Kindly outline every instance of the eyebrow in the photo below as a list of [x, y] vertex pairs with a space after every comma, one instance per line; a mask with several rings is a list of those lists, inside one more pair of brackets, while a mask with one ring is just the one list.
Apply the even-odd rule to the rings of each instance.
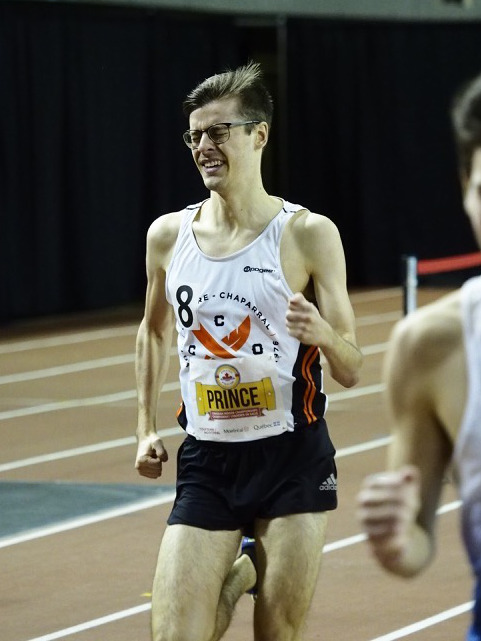
[[221, 125], [230, 124], [236, 121], [233, 118], [232, 120], [222, 121], [216, 121], [209, 125], [203, 128], [189, 128], [188, 131], [205, 131], [209, 128], [215, 125]]

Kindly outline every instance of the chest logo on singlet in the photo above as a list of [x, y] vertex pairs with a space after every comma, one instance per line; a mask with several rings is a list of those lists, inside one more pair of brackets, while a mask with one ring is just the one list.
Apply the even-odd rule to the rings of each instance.
[[220, 358], [231, 358], [235, 356], [225, 348], [227, 347], [236, 352], [245, 344], [250, 334], [250, 319], [247, 315], [239, 326], [221, 339], [222, 345], [212, 336], [201, 323], [198, 330], [193, 330], [193, 333], [202, 345], [214, 356]]
[[245, 266], [243, 271], [247, 273], [251, 272], [255, 272], [263, 274], [264, 273], [272, 273], [276, 271], [273, 269], [248, 266], [249, 265]]
[[225, 364], [219, 367], [218, 367], [215, 373], [215, 379], [218, 385], [226, 389], [230, 389], [234, 388], [239, 384], [240, 380], [240, 375], [238, 370], [234, 367], [230, 365]]

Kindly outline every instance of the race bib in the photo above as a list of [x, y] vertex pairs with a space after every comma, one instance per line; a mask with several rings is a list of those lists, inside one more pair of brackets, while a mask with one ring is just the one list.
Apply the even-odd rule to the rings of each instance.
[[279, 382], [274, 360], [266, 355], [222, 360], [200, 359], [192, 359], [190, 365], [191, 393], [195, 402], [192, 405], [195, 416], [190, 430], [196, 438], [203, 440], [226, 441], [249, 441], [281, 434], [287, 430], [287, 426]]

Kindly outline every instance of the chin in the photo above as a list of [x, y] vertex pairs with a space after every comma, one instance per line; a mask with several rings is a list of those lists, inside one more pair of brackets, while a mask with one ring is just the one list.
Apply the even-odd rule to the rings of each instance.
[[219, 191], [220, 188], [222, 183], [222, 180], [218, 178], [210, 176], [208, 176], [203, 178], [204, 184], [206, 188], [210, 191]]

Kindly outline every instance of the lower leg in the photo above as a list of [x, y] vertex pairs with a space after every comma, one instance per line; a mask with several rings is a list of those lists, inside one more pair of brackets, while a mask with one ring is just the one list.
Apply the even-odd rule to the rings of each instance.
[[318, 578], [321, 562], [327, 522], [327, 513], [304, 513], [265, 521], [259, 520], [256, 535], [259, 556], [262, 562], [260, 566], [259, 589], [254, 615], [255, 641], [301, 641]]
[[236, 585], [246, 574], [243, 561], [233, 573], [233, 565], [236, 561], [240, 532], [210, 531], [183, 525], [173, 525], [166, 528], [160, 548], [154, 580], [152, 599], [152, 641], [210, 641], [221, 637], [217, 633], [217, 625], [219, 601], [222, 600], [222, 611], [226, 610], [224, 603], [224, 587], [227, 583]]
[[242, 554], [234, 563], [223, 585], [220, 596], [215, 627], [215, 631], [210, 641], [218, 641], [226, 631], [232, 619], [235, 607], [240, 597], [255, 585], [257, 578], [256, 570], [251, 560], [246, 554]]

